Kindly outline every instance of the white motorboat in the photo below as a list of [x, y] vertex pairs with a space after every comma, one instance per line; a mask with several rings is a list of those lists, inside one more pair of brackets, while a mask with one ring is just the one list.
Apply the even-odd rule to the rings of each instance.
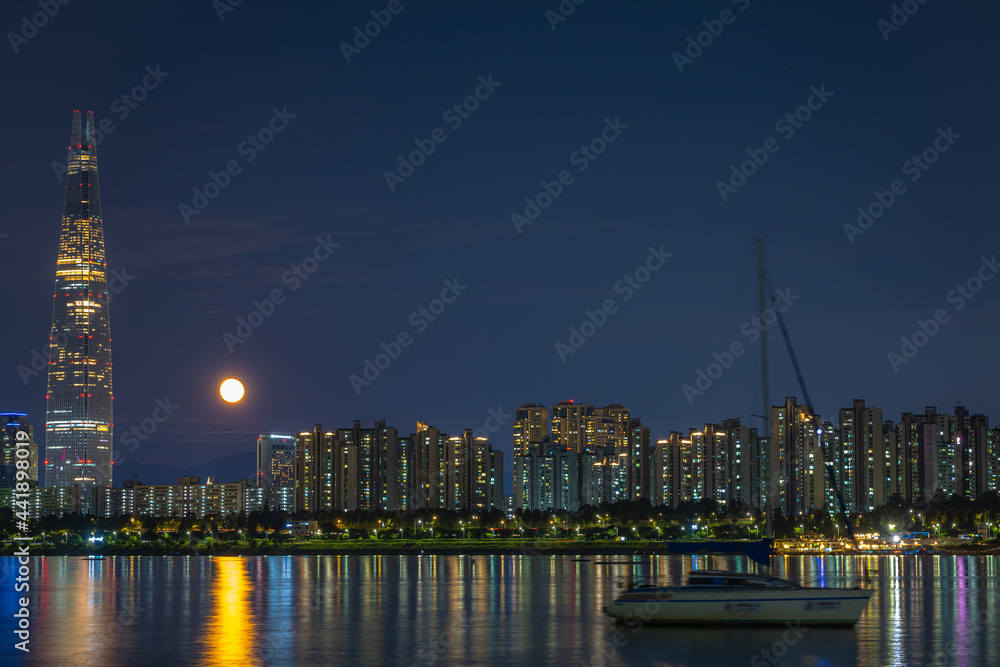
[[807, 587], [771, 576], [711, 570], [691, 572], [687, 586], [673, 588], [649, 586], [629, 587], [604, 610], [611, 616], [625, 622], [685, 625], [717, 625], [732, 624], [761, 625], [850, 626], [855, 625], [873, 593], [869, 589], [823, 588]]

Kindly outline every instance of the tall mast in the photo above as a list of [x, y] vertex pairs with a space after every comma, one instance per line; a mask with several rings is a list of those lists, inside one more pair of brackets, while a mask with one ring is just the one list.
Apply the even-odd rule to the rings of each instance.
[[[765, 317], [765, 312], [767, 307], [766, 296], [766, 270], [764, 261], [763, 238], [754, 239], [757, 247], [758, 269], [758, 295], [761, 323], [761, 371], [763, 434], [770, 441], [770, 407], [767, 362], [767, 327]], [[764, 507], [766, 522], [766, 534], [768, 538], [773, 538], [773, 532], [771, 510], [771, 498], [773, 486], [769, 479], [765, 488], [765, 500]], [[769, 474], [771, 466], [769, 465]]]

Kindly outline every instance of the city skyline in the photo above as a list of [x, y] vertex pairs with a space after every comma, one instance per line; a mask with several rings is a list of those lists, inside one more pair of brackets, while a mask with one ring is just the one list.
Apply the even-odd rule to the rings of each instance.
[[[816, 433], [794, 429], [785, 437], [796, 442], [795, 455], [815, 458], [817, 464], [825, 461], [819, 438], [833, 455], [840, 488], [849, 506], [880, 507], [893, 492], [879, 487], [876, 480], [889, 474], [890, 463], [873, 455], [872, 446], [885, 453], [905, 438], [905, 433], [925, 421], [950, 420], [938, 424], [938, 428], [957, 428], [965, 434], [967, 450], [954, 469], [960, 477], [941, 488], [946, 495], [974, 495], [1000, 485], [1000, 434], [989, 425], [989, 416], [977, 411], [972, 413], [963, 405], [952, 406], [953, 413], [939, 411], [937, 406], [925, 405], [923, 411], [899, 412], [899, 421], [881, 417], [884, 413], [880, 406], [866, 405], [865, 399], [853, 399], [850, 405], [823, 416], [791, 396], [770, 407], [772, 445], [768, 442], [755, 458], [781, 460], [781, 451], [789, 445], [780, 444], [777, 435], [784, 432], [785, 415], [802, 414]], [[621, 403], [600, 407], [565, 399], [550, 406], [529, 402], [512, 411], [513, 420], [500, 428], [457, 429], [471, 438], [485, 442], [503, 460], [503, 451], [494, 445], [506, 437], [501, 431], [512, 432], [515, 443], [523, 439], [521, 433], [531, 433], [531, 439], [506, 459], [502, 489], [508, 490], [514, 473], [512, 462], [531, 445], [550, 443], [581, 454], [605, 449], [647, 461], [655, 456], [655, 445], [693, 433], [711, 439], [711, 430], [723, 429], [731, 437], [730, 424], [756, 439], [760, 427], [741, 422], [739, 417], [718, 417], [701, 425], [669, 430], [668, 434], [654, 432]], [[266, 433], [257, 435], [255, 446], [244, 450], [239, 455], [192, 465], [164, 466], [152, 475], [160, 485], [164, 476], [189, 475], [194, 467], [213, 478], [227, 481], [244, 480], [251, 485], [268, 486], [268, 480], [279, 476], [285, 483], [302, 473], [302, 461], [295, 458], [305, 442], [316, 438], [328, 448], [337, 442], [354, 447], [355, 443], [382, 442], [386, 436], [377, 437], [371, 434], [388, 428], [389, 440], [411, 446], [416, 435], [429, 428], [443, 434], [452, 429], [437, 429], [427, 420], [417, 420], [415, 433], [398, 437], [396, 428], [376, 419], [376, 431], [361, 427], [361, 420], [354, 420], [354, 427], [322, 431], [319, 422], [312, 431], [289, 430], [297, 435]], [[900, 458], [899, 492], [910, 497], [917, 488], [935, 488], [935, 473], [913, 468], [904, 472]], [[639, 479], [630, 478], [629, 493], [636, 497], [650, 497], [655, 483], [644, 475]], [[4, 413], [11, 428], [22, 422], [33, 432], [25, 413]], [[387, 473], [384, 460], [354, 454], [365, 466], [381, 466], [383, 479]], [[268, 459], [264, 446], [271, 454], [289, 458], [267, 472], [262, 467]], [[118, 479], [119, 485], [145, 473], [128, 471]], [[357, 490], [361, 494], [385, 496], [384, 480], [382, 489]], [[747, 500], [739, 495], [722, 495], [716, 498], [723, 505], [728, 499]], [[795, 487], [789, 492], [822, 494]], [[572, 409], [575, 420], [566, 420], [567, 409]], [[33, 480], [46, 485], [35, 469]], [[243, 455], [253, 455], [253, 462], [242, 460]], [[299, 507], [309, 505], [298, 495]], [[714, 497], [702, 491], [695, 496]], [[39, 447], [32, 441], [36, 458]], [[958, 456], [958, 447], [948, 456]], [[783, 463], [786, 476], [790, 475], [787, 465]]]
[[[391, 413], [407, 424], [431, 414], [448, 431], [479, 426], [534, 394], [625, 402], [657, 433], [729, 414], [750, 425], [758, 411], [759, 336], [753, 238], [764, 237], [768, 266], [818, 411], [829, 415], [861, 395], [891, 414], [922, 405], [968, 404], [992, 414], [990, 316], [997, 302], [991, 277], [994, 234], [975, 184], [992, 160], [986, 148], [996, 133], [980, 88], [949, 80], [935, 22], [914, 21], [890, 37], [834, 7], [782, 9], [752, 6], [681, 73], [673, 56], [705, 19], [698, 8], [650, 8], [640, 27], [615, 8], [579, 10], [554, 29], [542, 14], [521, 6], [500, 14], [489, 42], [470, 40], [459, 27], [484, 19], [481, 8], [409, 8], [362, 53], [320, 66], [295, 48], [260, 58], [231, 32], [263, 25], [283, 38], [317, 30], [271, 8], [242, 6], [210, 28], [196, 9], [150, 10], [164, 26], [200, 25], [187, 54], [159, 35], [137, 43], [138, 15], [64, 10], [15, 56], [37, 66], [38, 76], [57, 76], [76, 28], [134, 51], [133, 67], [111, 66], [100, 80], [70, 78], [9, 111], [18, 131], [5, 177], [13, 189], [11, 218], [25, 222], [0, 242], [0, 265], [17, 288], [11, 306], [18, 315], [0, 388], [3, 407], [41, 422], [44, 380], [35, 365], [48, 343], [46, 306], [56, 236], [47, 202], [65, 185], [66, 165], [58, 140], [67, 110], [91, 107], [114, 188], [108, 201], [108, 289], [116, 304], [116, 447], [135, 463], [207, 462], [246, 451], [258, 434], [324, 419], [371, 422]], [[783, 44], [786, 25], [794, 25], [818, 48], [800, 61], [792, 48], [766, 60], [753, 85], [727, 68], [748, 45], [765, 38]], [[565, 46], [611, 26], [638, 31], [634, 55], [602, 49], [580, 56]], [[400, 57], [418, 33], [454, 37], [471, 53], [466, 65], [418, 51], [413, 62]], [[189, 110], [190, 95], [200, 95], [203, 63], [232, 63], [219, 103]], [[345, 43], [371, 8], [347, 3], [320, 10], [317, 23], [343, 27]], [[793, 371], [771, 336], [771, 394], [798, 394]], [[314, 99], [282, 74], [292, 67], [307, 81], [326, 81], [333, 66], [343, 85]], [[240, 406], [220, 406], [214, 398], [219, 379], [244, 378], [248, 394]], [[936, 104], [913, 107], [906, 95], [931, 78], [944, 87]], [[518, 38], [531, 40], [546, 66], [501, 57]], [[953, 251], [940, 253], [935, 242], [946, 219], [962, 232]], [[158, 401], [179, 407], [151, 433], [134, 434], [158, 410]], [[979, 26], [964, 8], [941, 14], [946, 26]], [[828, 28], [859, 45], [846, 59]], [[542, 88], [571, 106], [537, 107]], [[512, 457], [513, 443], [504, 427], [493, 445]], [[438, 126], [447, 137], [411, 160]], [[918, 46], [929, 57], [912, 63], [898, 54]], [[349, 156], [314, 168], [316, 152]], [[672, 98], [690, 91], [693, 106], [675, 110]], [[391, 90], [372, 86], [373, 77], [403, 83]], [[26, 68], [11, 68], [14, 84], [26, 86]], [[263, 74], [271, 83], [266, 95], [251, 90]], [[781, 150], [759, 152], [772, 133]], [[890, 186], [898, 174], [907, 192], [895, 195]], [[418, 71], [442, 71], [432, 86]], [[862, 217], [861, 235], [844, 235]], [[963, 60], [973, 74], [985, 65]], [[44, 47], [53, 59], [35, 63]]]
[[999, 4], [963, 0], [868, 3], [667, 2], [343, 0], [323, 3], [223, 0], [182, 3], [88, 3], [65, 0], [9, 0], [0, 4], [1, 113], [5, 126], [0, 254], [5, 320], [0, 369], [0, 492], [9, 652], [28, 664], [413, 664], [700, 664], [822, 661], [831, 664], [997, 663], [999, 631], [990, 593], [1000, 591], [1000, 399], [997, 392], [1000, 235], [994, 208]]
[[[547, 406], [523, 403], [511, 428], [514, 433], [534, 432], [533, 438], [505, 466], [503, 453], [469, 429], [451, 436], [422, 420], [408, 436], [381, 420], [369, 429], [356, 420], [351, 428], [324, 429], [321, 423], [295, 435], [259, 434], [253, 473], [227, 476], [221, 467], [207, 472], [209, 480], [202, 488], [186, 470], [176, 490], [172, 481], [136, 477], [101, 495], [97, 511], [106, 514], [139, 486], [167, 485], [164, 498], [188, 497], [191, 489], [218, 497], [213, 485], [223, 484], [246, 510], [266, 504], [291, 511], [462, 509], [486, 511], [492, 508], [577, 510], [583, 506], [646, 499], [656, 506], [677, 507], [679, 503], [713, 500], [720, 508], [735, 505], [762, 510], [769, 505], [788, 516], [822, 510], [836, 514], [842, 498], [849, 513], [874, 511], [898, 498], [910, 504], [957, 496], [976, 501], [1000, 490], [1000, 429], [990, 427], [989, 417], [956, 405], [952, 414], [927, 405], [922, 413], [902, 413], [898, 421], [883, 419], [883, 410], [858, 398], [829, 419], [789, 396], [771, 408], [771, 432], [766, 435], [732, 417], [658, 437], [621, 403], [600, 407], [572, 401], [557, 401], [550, 414]], [[35, 506], [70, 512], [82, 495], [70, 488], [40, 489]], [[828, 477], [826, 453], [830, 453], [836, 484]], [[512, 493], [506, 493], [506, 476], [512, 476]], [[552, 416], [539, 424], [540, 415]]]

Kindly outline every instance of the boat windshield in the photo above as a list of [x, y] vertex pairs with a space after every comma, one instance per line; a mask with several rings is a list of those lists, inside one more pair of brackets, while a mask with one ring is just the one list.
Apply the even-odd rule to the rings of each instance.
[[763, 587], [778, 588], [801, 588], [801, 586], [793, 582], [777, 578], [771, 578], [760, 580], [759, 585]]
[[775, 577], [763, 577], [751, 575], [745, 575], [721, 573], [699, 575], [693, 574], [689, 577], [688, 586], [736, 587], [769, 588], [802, 588], [798, 584]]

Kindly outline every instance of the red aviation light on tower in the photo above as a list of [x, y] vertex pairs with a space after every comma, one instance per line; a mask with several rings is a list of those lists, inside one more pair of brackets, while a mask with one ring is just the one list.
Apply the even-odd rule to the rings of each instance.
[[[106, 265], [96, 144], [97, 132], [93, 112], [75, 109], [73, 117], [63, 211], [57, 259], [50, 344], [59, 346], [59, 354], [49, 360], [46, 398], [47, 448], [61, 455], [45, 461], [50, 467], [46, 480], [52, 487], [65, 487], [80, 483], [80, 497], [92, 512], [94, 476], [73, 468], [81, 464], [102, 467], [110, 464], [113, 451], [113, 424], [110, 334], [107, 299], [97, 298], [107, 292], [106, 274], [96, 268]], [[92, 371], [86, 369], [91, 363], [94, 370], [104, 367], [99, 382], [78, 382], [82, 370], [88, 377]], [[86, 422], [67, 421], [67, 415], [77, 415], [82, 408], [86, 415]]]

